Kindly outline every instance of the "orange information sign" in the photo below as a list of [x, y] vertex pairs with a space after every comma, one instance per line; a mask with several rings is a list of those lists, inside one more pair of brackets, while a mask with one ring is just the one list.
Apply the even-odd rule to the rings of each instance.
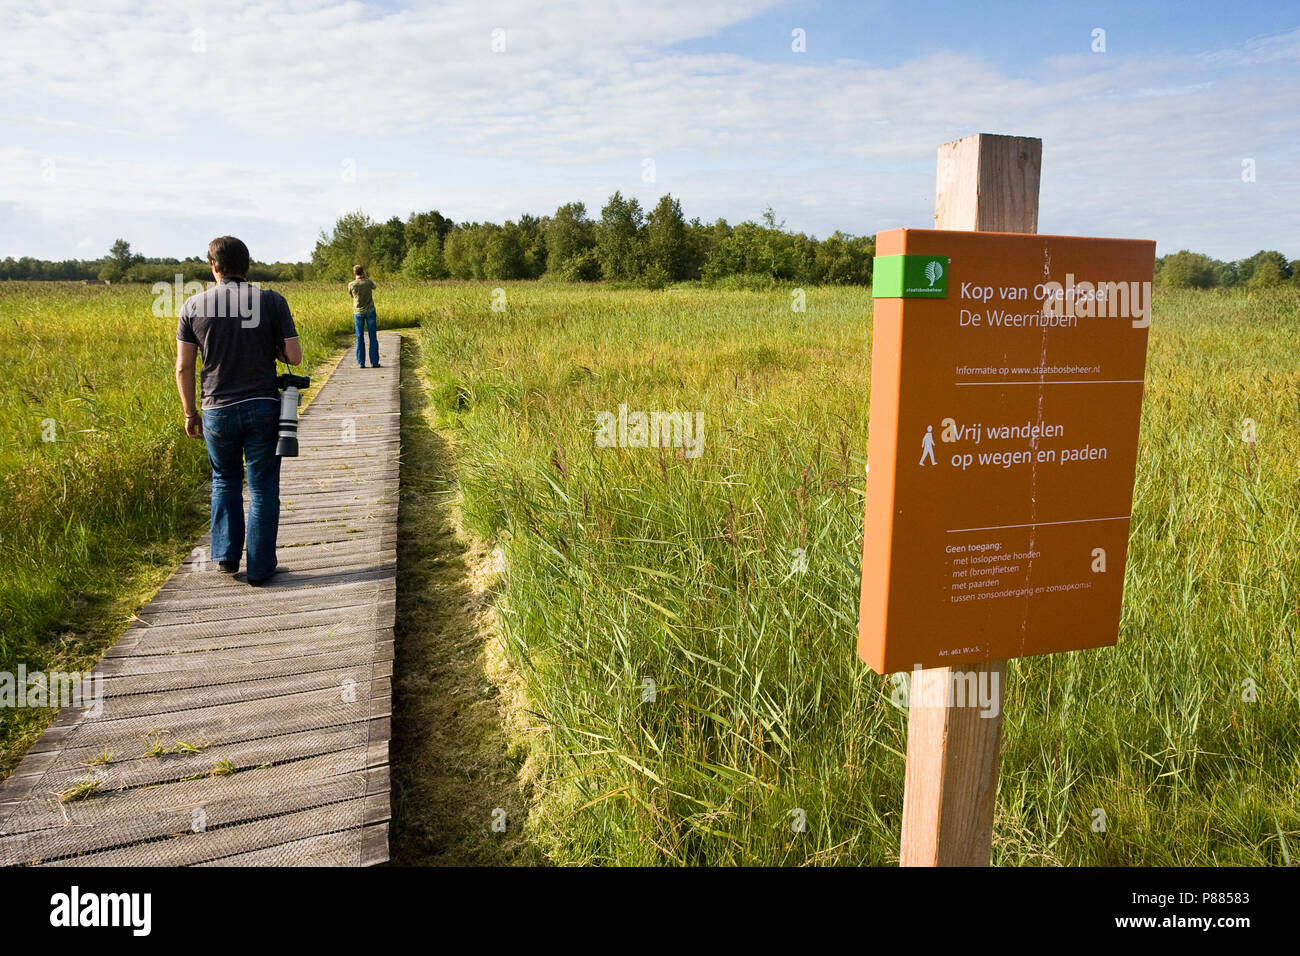
[[859, 655], [880, 674], [1115, 644], [1122, 600], [1150, 310], [1155, 243], [1147, 241], [1000, 233], [899, 229], [877, 235], [867, 488], [859, 643]]

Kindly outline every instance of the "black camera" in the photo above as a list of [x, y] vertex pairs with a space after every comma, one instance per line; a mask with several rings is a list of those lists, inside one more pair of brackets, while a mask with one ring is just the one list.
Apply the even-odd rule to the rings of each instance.
[[277, 376], [277, 386], [282, 392], [279, 425], [279, 435], [276, 454], [281, 457], [298, 457], [297, 429], [298, 425], [298, 407], [300, 399], [300, 391], [308, 387], [310, 383], [309, 377], [285, 373]]

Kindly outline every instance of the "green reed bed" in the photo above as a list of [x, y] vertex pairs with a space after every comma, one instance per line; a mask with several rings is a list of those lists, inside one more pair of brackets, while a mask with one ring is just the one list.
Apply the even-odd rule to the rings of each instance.
[[[540, 796], [529, 823], [533, 836], [558, 862], [638, 864], [846, 864], [896, 861], [907, 717], [893, 702], [895, 682], [872, 674], [855, 656], [869, 380], [870, 297], [864, 290], [810, 289], [805, 312], [791, 311], [791, 291], [619, 290], [505, 283], [505, 303], [486, 284], [432, 288], [422, 347], [445, 423], [456, 438], [467, 523], [506, 556], [497, 606], [543, 733], [533, 738]], [[1292, 431], [1300, 413], [1300, 300], [1297, 296], [1184, 293], [1156, 297], [1120, 647], [1015, 661], [1010, 671], [993, 857], [1001, 864], [1272, 864], [1292, 861], [1300, 841], [1300, 683], [1296, 652], [1300, 477]], [[629, 409], [700, 412], [706, 429], [699, 458], [674, 449], [597, 447], [596, 415]], [[1255, 445], [1242, 440], [1245, 417], [1255, 422]]]

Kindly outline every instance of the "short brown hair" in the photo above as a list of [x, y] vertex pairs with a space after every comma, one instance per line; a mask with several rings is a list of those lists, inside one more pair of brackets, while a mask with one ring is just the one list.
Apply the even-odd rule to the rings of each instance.
[[208, 260], [222, 276], [233, 278], [242, 278], [247, 276], [250, 264], [250, 255], [247, 246], [240, 240], [231, 236], [222, 236], [211, 241], [208, 248]]
[[353, 271], [355, 276], [360, 276], [364, 274], [365, 270], [363, 266], [359, 264], [354, 265]]

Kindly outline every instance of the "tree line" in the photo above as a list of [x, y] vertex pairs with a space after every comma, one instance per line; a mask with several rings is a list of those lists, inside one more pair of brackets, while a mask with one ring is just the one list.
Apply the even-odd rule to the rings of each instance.
[[657, 287], [676, 282], [700, 280], [713, 284], [768, 285], [777, 282], [866, 285], [870, 283], [875, 238], [836, 232], [824, 239], [787, 231], [768, 208], [761, 222], [748, 221], [732, 226], [723, 218], [707, 224], [696, 218], [687, 222], [678, 199], [666, 194], [647, 212], [637, 199], [615, 191], [596, 217], [590, 217], [583, 202], [564, 203], [550, 216], [525, 215], [507, 222], [454, 222], [434, 210], [376, 224], [361, 212], [342, 215], [330, 233], [322, 231], [311, 258], [313, 275], [328, 279], [347, 279], [354, 264], [365, 265], [376, 277], [403, 277], [421, 280], [443, 279], [494, 280], [551, 278], [566, 281], [610, 281]]
[[[87, 281], [116, 283], [127, 282], [172, 282], [179, 273], [185, 281], [212, 281], [212, 272], [205, 257], [194, 256], [183, 259], [163, 257], [145, 257], [135, 253], [125, 239], [117, 239], [105, 257], [98, 259], [42, 260], [30, 257], [0, 259], [0, 280]], [[267, 263], [253, 261], [250, 266], [249, 278], [255, 281], [286, 281], [310, 278], [310, 264], [281, 262]]]
[[[666, 194], [647, 213], [636, 198], [615, 192], [593, 219], [582, 202], [564, 203], [550, 216], [525, 215], [507, 222], [455, 222], [435, 210], [376, 222], [360, 211], [342, 215], [328, 233], [322, 229], [309, 263], [252, 262], [249, 278], [256, 281], [347, 280], [358, 263], [378, 278], [493, 280], [544, 278], [580, 282], [609, 281], [654, 287], [694, 280], [717, 286], [763, 287], [778, 283], [848, 285], [870, 285], [875, 236], [854, 236], [837, 231], [824, 239], [786, 230], [769, 207], [760, 222], [746, 221], [734, 226], [721, 218], [710, 224], [684, 218], [679, 200]], [[148, 258], [135, 254], [126, 240], [118, 239], [103, 259], [48, 261], [28, 257], [0, 259], [0, 280], [86, 280], [140, 282], [211, 280], [205, 258]], [[1266, 249], [1240, 261], [1222, 261], [1183, 249], [1155, 260], [1156, 285], [1168, 288], [1264, 288], [1289, 284], [1300, 286], [1300, 262]]]
[[1228, 262], [1214, 259], [1202, 254], [1183, 250], [1156, 259], [1155, 280], [1157, 286], [1171, 288], [1225, 288], [1239, 286], [1250, 288], [1266, 288], [1289, 283], [1300, 287], [1300, 261], [1287, 259], [1282, 253], [1272, 250], [1262, 250], [1249, 258]]

